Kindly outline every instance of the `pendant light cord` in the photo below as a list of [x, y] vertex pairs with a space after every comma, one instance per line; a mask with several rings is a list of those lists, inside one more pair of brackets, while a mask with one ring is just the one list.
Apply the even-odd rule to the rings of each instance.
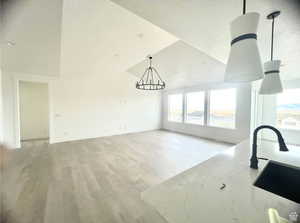
[[272, 21], [272, 29], [271, 44], [271, 62], [273, 59], [273, 47], [274, 33], [274, 24], [275, 20], [273, 16]]
[[243, 0], [243, 14], [246, 14], [246, 0]]

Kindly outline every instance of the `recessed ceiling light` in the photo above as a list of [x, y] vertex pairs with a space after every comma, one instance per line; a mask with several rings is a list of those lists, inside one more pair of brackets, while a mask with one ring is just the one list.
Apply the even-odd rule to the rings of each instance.
[[144, 36], [144, 34], [143, 33], [139, 33], [138, 32], [137, 37], [142, 39]]
[[16, 45], [16, 43], [9, 41], [7, 41], [7, 45], [11, 47]]
[[15, 42], [9, 41], [2, 41], [4, 42], [0, 42], [0, 46], [1, 45], [11, 46], [9, 47], [14, 46], [17, 44]]

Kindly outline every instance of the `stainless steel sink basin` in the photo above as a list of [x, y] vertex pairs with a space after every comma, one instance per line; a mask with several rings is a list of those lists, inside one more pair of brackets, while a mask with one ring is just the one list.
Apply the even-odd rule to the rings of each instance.
[[270, 161], [259, 176], [254, 183], [254, 187], [255, 186], [275, 194], [293, 201], [300, 204], [300, 168], [282, 163], [274, 161]]

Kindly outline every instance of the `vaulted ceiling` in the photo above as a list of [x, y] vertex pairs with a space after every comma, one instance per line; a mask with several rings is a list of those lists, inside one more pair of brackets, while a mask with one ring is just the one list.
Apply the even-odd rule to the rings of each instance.
[[[167, 31], [201, 51], [225, 64], [230, 50], [230, 38], [229, 25], [232, 20], [242, 13], [242, 0], [177, 0], [111, 0], [118, 4]], [[269, 13], [275, 10], [281, 10], [283, 14], [276, 20], [274, 48], [275, 47], [274, 57], [282, 60], [283, 65], [281, 74], [284, 79], [300, 78], [299, 64], [300, 58], [300, 0], [247, 0], [247, 10], [259, 12], [261, 16], [258, 33], [260, 51], [264, 62], [270, 59], [271, 22], [265, 18]], [[206, 78], [210, 78], [209, 73]]]
[[[163, 79], [167, 84], [167, 89], [190, 86], [200, 84], [204, 82], [222, 82], [225, 70], [225, 65], [221, 62], [211, 57], [197, 49], [189, 45], [182, 41], [178, 41], [173, 44], [165, 48], [159, 52], [154, 55], [153, 60], [153, 65], [163, 77]], [[145, 67], [149, 66], [149, 61], [145, 59], [145, 60], [127, 70], [138, 77], [142, 77], [141, 76], [145, 69]]]
[[4, 71], [13, 72], [48, 75], [54, 76], [59, 74], [60, 66], [60, 48], [61, 32], [62, 10], [62, 0], [7, 0], [2, 1], [1, 10], [2, 39], [1, 43], [2, 55], [2, 62], [1, 66]]
[[[93, 74], [106, 76], [110, 76], [112, 72], [120, 71], [125, 72], [128, 68], [141, 61], [147, 54], [156, 52], [177, 41], [177, 38], [153, 24], [118, 5], [108, 0], [89, 0], [88, 2], [80, 0], [10, 0], [5, 3], [1, 13], [4, 25], [3, 32], [5, 35], [1, 44], [3, 51], [3, 56], [2, 67], [5, 72], [56, 76], [71, 76], [78, 75], [85, 76]], [[6, 44], [9, 42], [14, 44]]]
[[[170, 84], [176, 86], [204, 82], [219, 82], [223, 80], [224, 71], [230, 47], [230, 38], [229, 27], [230, 21], [241, 14], [242, 0], [162, 0], [89, 0], [88, 2], [80, 0], [6, 0], [2, 8], [1, 17], [3, 24], [3, 39], [0, 46], [3, 50], [2, 67], [4, 71], [56, 76], [63, 75], [86, 75], [91, 73], [105, 75], [111, 71], [128, 71], [137, 76], [144, 70], [145, 63], [144, 59], [147, 54], [153, 54], [156, 65], [161, 69], [161, 73]], [[263, 60], [269, 60], [271, 22], [264, 17], [273, 10], [282, 10], [282, 15], [276, 20], [275, 35], [275, 58], [283, 60], [282, 75], [284, 79], [300, 78], [299, 66], [300, 56], [300, 2], [296, 0], [248, 0], [247, 11], [258, 11], [261, 15], [259, 30], [259, 44]], [[6, 41], [14, 43], [10, 47]]]
[[64, 0], [63, 11], [61, 53], [61, 71], [62, 75], [86, 75], [91, 74], [108, 75], [112, 72], [125, 72], [128, 68], [141, 61], [148, 53], [155, 53], [178, 40], [177, 38], [153, 24], [108, 0], [89, 0], [88, 2], [80, 0]]

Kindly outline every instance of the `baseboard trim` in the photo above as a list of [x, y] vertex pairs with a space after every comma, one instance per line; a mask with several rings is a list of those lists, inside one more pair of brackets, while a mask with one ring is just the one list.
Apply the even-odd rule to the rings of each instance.
[[22, 142], [33, 141], [48, 140], [49, 140], [49, 138], [34, 138], [30, 139], [26, 139], [20, 141]]

